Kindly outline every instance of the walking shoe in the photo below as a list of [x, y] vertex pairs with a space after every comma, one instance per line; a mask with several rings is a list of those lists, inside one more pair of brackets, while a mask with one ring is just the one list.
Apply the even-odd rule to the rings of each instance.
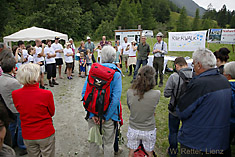
[[60, 84], [56, 82], [55, 79], [52, 79], [53, 86], [54, 85], [58, 85]]
[[163, 85], [163, 83], [159, 83], [158, 87], [162, 87]]
[[113, 155], [120, 155], [123, 151], [123, 149], [119, 147], [118, 151], [113, 153], [115, 154]]
[[19, 156], [22, 156], [28, 154], [27, 152], [28, 151], [24, 149], [20, 149], [19, 154]]
[[128, 73], [128, 69], [126, 69], [126, 73]]
[[129, 73], [128, 76], [131, 76], [133, 74]]
[[50, 79], [49, 81], [49, 85], [50, 87], [54, 87], [54, 85]]
[[41, 86], [40, 84], [40, 87], [41, 89], [45, 89], [45, 86]]

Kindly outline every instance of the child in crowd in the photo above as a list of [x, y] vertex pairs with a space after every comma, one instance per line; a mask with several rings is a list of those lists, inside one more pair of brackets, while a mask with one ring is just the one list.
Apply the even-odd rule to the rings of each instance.
[[85, 52], [80, 52], [80, 59], [79, 63], [81, 71], [81, 75], [84, 79], [85, 77], [85, 73], [86, 63], [86, 59], [84, 53]]
[[34, 47], [31, 47], [27, 49], [28, 53], [27, 62], [25, 63], [35, 63], [34, 54], [35, 56], [36, 51]]
[[114, 64], [121, 70], [122, 70], [120, 66], [121, 62], [120, 64], [121, 59], [120, 56], [120, 51], [119, 53], [118, 48], [119, 47], [115, 46], [114, 47], [116, 51], [116, 59], [114, 60]]
[[101, 45], [99, 45], [95, 48], [95, 52], [96, 50], [98, 54], [97, 62], [100, 63], [101, 63], [101, 52], [102, 48]]
[[89, 75], [89, 71], [91, 67], [92, 63], [92, 55], [89, 48], [88, 50], [87, 48], [86, 55], [86, 64], [88, 69], [87, 70], [87, 75]]
[[70, 81], [72, 78], [72, 67], [73, 59], [72, 55], [73, 57], [73, 52], [71, 48], [71, 43], [69, 42], [68, 41], [65, 45], [65, 49], [63, 50], [64, 52], [64, 57], [67, 69], [67, 77]]

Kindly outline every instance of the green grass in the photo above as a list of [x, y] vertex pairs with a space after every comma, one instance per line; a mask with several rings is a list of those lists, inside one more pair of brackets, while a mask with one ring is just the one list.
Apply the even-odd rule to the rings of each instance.
[[[157, 89], [161, 91], [161, 95], [159, 103], [156, 108], [156, 117], [155, 115], [157, 131], [156, 148], [156, 153], [160, 156], [166, 156], [166, 150], [169, 146], [168, 141], [168, 111], [167, 106], [169, 102], [169, 98], [165, 98], [163, 94], [163, 91], [166, 83], [171, 73], [165, 73], [164, 78], [164, 86], [160, 88], [156, 86], [155, 89]], [[122, 80], [122, 87], [123, 85], [122, 92], [121, 101], [123, 108], [125, 111], [129, 112], [129, 110], [127, 106], [127, 101], [126, 94], [131, 85], [131, 81], [134, 75], [130, 76], [126, 76], [129, 74], [125, 73], [126, 70], [124, 65], [123, 63], [123, 68], [122, 70], [125, 76]], [[213, 52], [217, 50], [222, 47], [226, 47], [231, 51], [230, 53], [230, 57], [229, 61], [235, 61], [235, 53], [232, 52], [232, 47], [231, 45], [217, 44], [210, 44], [210, 45], [209, 49]], [[168, 52], [168, 55], [173, 56], [181, 56], [185, 57], [187, 56], [192, 57], [192, 52]], [[150, 46], [152, 52], [153, 47], [156, 42], [156, 39], [147, 39], [147, 42]], [[168, 39], [164, 39], [164, 41], [168, 43]], [[168, 66], [172, 68], [172, 63]], [[80, 42], [76, 42], [76, 46], [78, 47], [77, 43], [81, 43]], [[95, 59], [97, 55], [95, 52]], [[235, 150], [233, 151], [234, 155], [235, 155]]]

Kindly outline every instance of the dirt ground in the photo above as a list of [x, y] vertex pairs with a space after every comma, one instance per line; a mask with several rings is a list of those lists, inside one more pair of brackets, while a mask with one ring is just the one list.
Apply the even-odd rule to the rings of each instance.
[[[89, 157], [89, 143], [87, 139], [88, 137], [88, 124], [84, 118], [86, 114], [81, 101], [81, 93], [83, 85], [86, 79], [78, 77], [78, 68], [76, 68], [73, 79], [72, 80], [68, 80], [62, 69], [64, 79], [57, 79], [59, 85], [52, 88], [48, 87], [53, 93], [56, 108], [56, 112], [53, 118], [54, 126], [56, 130], [56, 135], [55, 133], [56, 141], [56, 157]], [[124, 125], [122, 128], [122, 135], [125, 141], [125, 144], [121, 145], [123, 152], [116, 156], [123, 157], [128, 157], [128, 148], [125, 146], [127, 141], [126, 136], [128, 124], [128, 120], [129, 114], [125, 111], [123, 111]], [[23, 156], [28, 157], [28, 155]]]

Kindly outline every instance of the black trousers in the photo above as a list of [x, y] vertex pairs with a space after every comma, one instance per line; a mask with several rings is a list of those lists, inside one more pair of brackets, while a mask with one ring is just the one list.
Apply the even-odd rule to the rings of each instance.
[[47, 79], [55, 78], [56, 76], [56, 63], [51, 63], [53, 64], [47, 64]]

